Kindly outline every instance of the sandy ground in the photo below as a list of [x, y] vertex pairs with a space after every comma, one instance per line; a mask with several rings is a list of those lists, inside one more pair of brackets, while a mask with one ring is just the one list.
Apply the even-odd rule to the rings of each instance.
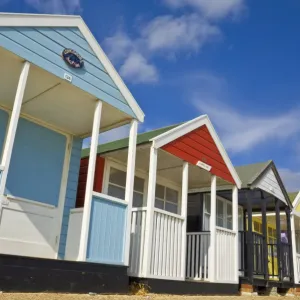
[[207, 297], [201, 296], [178, 296], [156, 295], [136, 296], [130, 295], [126, 295], [122, 296], [118, 295], [105, 295], [97, 296], [83, 295], [61, 294], [16, 294], [2, 293], [0, 296], [0, 300], [36, 300], [83, 300], [114, 300], [112, 299], [119, 300], [197, 300], [201, 299], [206, 300], [214, 300], [219, 299], [223, 300], [238, 299], [245, 300], [256, 299], [258, 300], [263, 299], [265, 300], [270, 299], [270, 300], [279, 298], [284, 299], [300, 299], [300, 297], [293, 297], [267, 296], [269, 297], [261, 296], [256, 296], [252, 297], [248, 296], [214, 296], [216, 297], [208, 296]]

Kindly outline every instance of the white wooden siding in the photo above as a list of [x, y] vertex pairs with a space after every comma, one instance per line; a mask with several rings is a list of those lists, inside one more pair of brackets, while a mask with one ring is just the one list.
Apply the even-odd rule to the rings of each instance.
[[265, 174], [252, 186], [258, 188], [259, 188], [273, 195], [282, 201], [287, 204], [283, 192], [277, 179], [272, 168], [269, 168]]

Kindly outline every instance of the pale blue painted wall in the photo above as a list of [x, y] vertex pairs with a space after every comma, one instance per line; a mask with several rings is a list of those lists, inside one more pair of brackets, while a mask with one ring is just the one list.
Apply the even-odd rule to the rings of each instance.
[[[10, 51], [32, 63], [63, 79], [65, 73], [71, 74], [73, 78], [72, 84], [84, 90], [98, 98], [114, 106], [124, 112], [134, 117], [135, 116], [128, 104], [90, 47], [77, 28], [49, 28], [39, 27], [35, 28], [21, 27], [12, 28], [2, 27], [0, 30], [0, 46]], [[68, 66], [60, 56], [65, 48], [70, 48], [78, 52], [84, 58], [85, 64], [83, 69], [75, 69]]]
[[93, 197], [91, 211], [88, 245], [87, 252], [87, 260], [96, 262], [112, 264], [124, 264], [124, 245], [126, 229], [127, 207], [124, 205], [108, 201], [102, 198]]
[[6, 111], [0, 109], [0, 159], [1, 159], [3, 148], [4, 143], [5, 139], [6, 133], [8, 122], [9, 115], [8, 114]]
[[20, 117], [18, 125], [13, 150], [9, 169], [6, 187], [10, 194], [16, 196], [57, 206], [58, 205], [62, 174], [66, 145], [66, 137], [58, 133], [24, 119]]
[[73, 138], [70, 163], [69, 171], [68, 176], [67, 189], [63, 217], [59, 249], [59, 256], [62, 260], [65, 255], [65, 251], [67, 235], [69, 219], [70, 209], [75, 208], [79, 173], [81, 156], [82, 142], [83, 140], [80, 138]]

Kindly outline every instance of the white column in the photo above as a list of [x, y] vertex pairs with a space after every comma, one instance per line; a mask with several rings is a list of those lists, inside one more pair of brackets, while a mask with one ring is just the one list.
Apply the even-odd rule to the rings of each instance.
[[157, 153], [159, 151], [152, 146], [150, 150], [149, 174], [148, 184], [147, 205], [146, 219], [145, 230], [145, 235], [144, 254], [143, 269], [142, 273], [144, 277], [148, 277], [150, 273], [151, 254], [152, 250], [152, 242], [153, 220], [154, 215], [155, 195], [156, 184], [157, 162]]
[[237, 186], [233, 186], [232, 191], [232, 230], [233, 230], [235, 234], [234, 245], [234, 253], [229, 253], [229, 255], [233, 255], [234, 263], [234, 274], [235, 280], [238, 284], [239, 280], [239, 255], [238, 228], [238, 190]]
[[292, 211], [291, 216], [291, 228], [292, 244], [293, 260], [294, 278], [294, 282], [298, 284], [299, 282], [299, 277], [297, 265], [297, 252], [296, 247], [295, 224], [295, 216]]
[[125, 196], [125, 200], [127, 203], [127, 220], [125, 241], [124, 258], [124, 264], [129, 266], [130, 236], [131, 228], [132, 206], [133, 198], [134, 182], [135, 172], [136, 150], [136, 145], [137, 135], [138, 123], [135, 119], [131, 123], [129, 138], [128, 156], [127, 165], [126, 187]]
[[[30, 63], [26, 61], [23, 66], [19, 80], [13, 108], [6, 137], [6, 139], [3, 151], [2, 159], [0, 165], [4, 167], [1, 178], [0, 183], [0, 196], [4, 194], [5, 190], [8, 172], [14, 143], [17, 127], [21, 109], [25, 90], [30, 67]], [[1, 201], [0, 202], [0, 208], [1, 206]]]
[[96, 166], [96, 162], [98, 146], [98, 140], [100, 128], [102, 108], [102, 103], [99, 99], [96, 104], [94, 113], [92, 134], [91, 141], [90, 153], [89, 158], [87, 179], [86, 186], [83, 214], [81, 232], [79, 249], [78, 260], [82, 261], [86, 261], [86, 255], [88, 238], [90, 219], [90, 215], [92, 200], [95, 170]]
[[186, 232], [187, 216], [187, 212], [188, 192], [188, 179], [189, 173], [188, 175], [189, 170], [189, 166], [188, 162], [184, 162], [183, 164], [182, 177], [182, 192], [181, 211], [181, 215], [184, 219], [182, 226], [182, 236], [181, 265], [181, 275], [182, 279], [185, 279], [186, 273], [185, 274], [186, 260]]
[[210, 282], [214, 282], [215, 280], [215, 276], [216, 266], [215, 262], [216, 258], [216, 247], [215, 249], [216, 243], [216, 176], [212, 174], [211, 179], [211, 206], [210, 227], [210, 237], [209, 258], [209, 278]]

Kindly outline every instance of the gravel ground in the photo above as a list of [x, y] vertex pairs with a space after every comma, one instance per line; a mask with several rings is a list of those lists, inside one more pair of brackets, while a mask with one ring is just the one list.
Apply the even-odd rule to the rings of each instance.
[[[15, 293], [13, 294], [5, 293], [0, 294], [0, 299], [3, 300], [57, 300], [111, 300], [162, 300], [197, 300], [201, 299], [206, 300], [214, 300], [219, 299], [223, 300], [238, 299], [245, 300], [256, 299], [258, 300], [263, 299], [265, 300], [270, 299], [275, 299], [280, 297], [282, 299], [291, 299], [291, 297], [269, 296], [268, 297], [262, 296], [251, 297], [249, 296], [206, 296], [208, 297], [200, 296], [179, 296], [157, 295], [138, 296], [128, 295], [106, 295], [96, 296], [84, 295], [62, 294], [25, 294], [23, 293], [19, 294]], [[300, 299], [300, 297], [294, 297], [294, 299]]]

